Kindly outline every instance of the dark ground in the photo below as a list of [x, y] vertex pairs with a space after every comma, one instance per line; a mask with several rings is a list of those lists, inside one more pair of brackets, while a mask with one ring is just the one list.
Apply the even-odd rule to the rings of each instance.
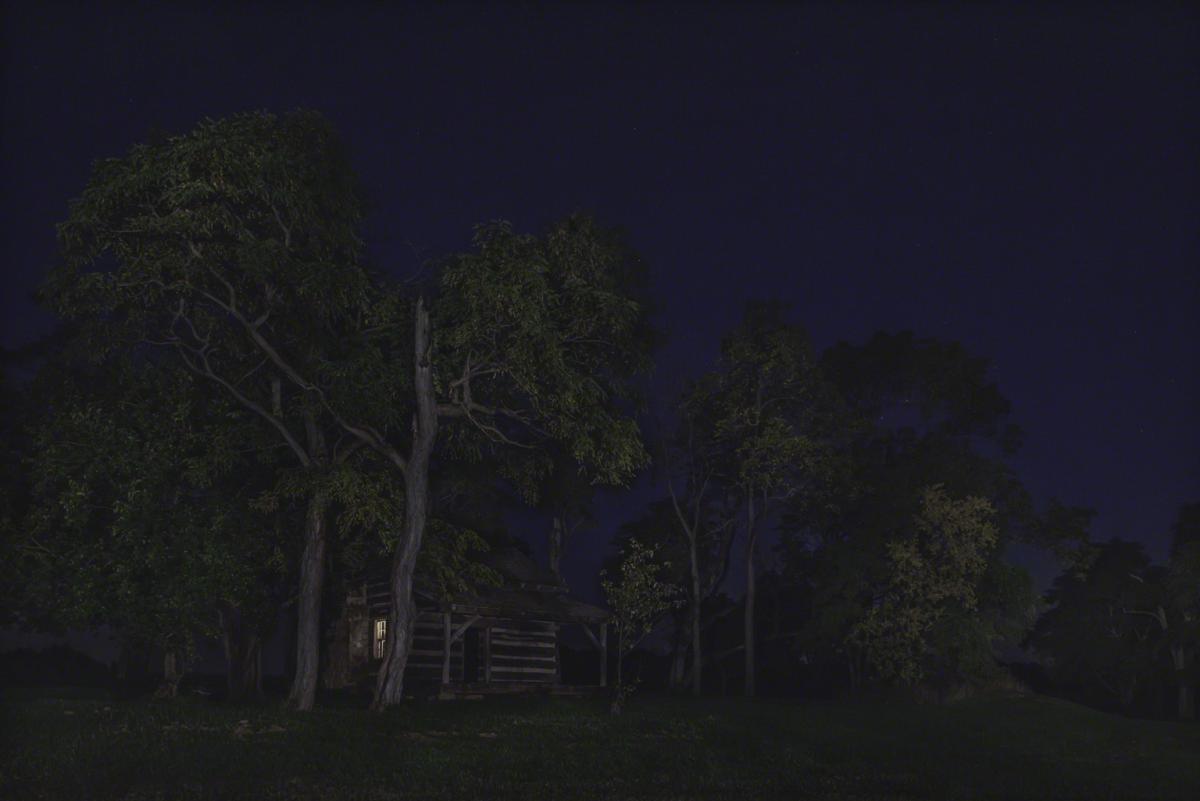
[[942, 705], [889, 702], [823, 702], [637, 696], [622, 717], [608, 716], [603, 700], [535, 698], [413, 703], [379, 716], [336, 701], [306, 716], [284, 712], [275, 703], [233, 707], [190, 696], [173, 702], [114, 701], [105, 690], [8, 689], [4, 694], [0, 797], [28, 799], [291, 798], [315, 799], [782, 798], [867, 799], [1192, 799], [1200, 797], [1200, 725], [1121, 718], [1050, 698], [989, 696]]

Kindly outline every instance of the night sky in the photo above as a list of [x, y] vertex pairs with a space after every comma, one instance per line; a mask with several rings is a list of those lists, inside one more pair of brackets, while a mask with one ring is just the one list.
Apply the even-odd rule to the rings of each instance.
[[[92, 159], [121, 154], [154, 129], [184, 134], [201, 119], [257, 109], [315, 108], [330, 117], [348, 143], [372, 204], [366, 235], [372, 264], [397, 275], [411, 274], [424, 259], [466, 247], [473, 223], [502, 217], [529, 231], [579, 209], [624, 229], [650, 265], [670, 342], [659, 355], [654, 385], [664, 398], [708, 364], [748, 298], [786, 299], [819, 348], [886, 329], [956, 340], [994, 361], [994, 375], [1028, 436], [1015, 466], [1037, 498], [1097, 507], [1096, 536], [1138, 539], [1162, 559], [1175, 510], [1200, 496], [1200, 15], [1188, 7], [1135, 4], [1114, 8], [900, 7], [541, 7], [398, 9], [348, 4], [336, 10], [289, 5], [185, 10], [177, 3], [63, 5], [13, 2], [4, 8], [3, 173], [3, 346], [16, 347], [50, 331], [53, 322], [29, 298], [55, 254], [54, 227], [86, 182]], [[597, 543], [657, 492], [645, 478], [632, 496], [606, 496]], [[599, 543], [568, 558], [568, 574], [595, 576]]]

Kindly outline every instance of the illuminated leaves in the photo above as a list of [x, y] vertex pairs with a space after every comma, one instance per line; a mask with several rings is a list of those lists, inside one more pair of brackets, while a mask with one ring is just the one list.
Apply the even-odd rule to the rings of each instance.
[[613, 612], [622, 652], [631, 650], [646, 637], [666, 612], [682, 603], [679, 599], [681, 588], [660, 578], [670, 567], [670, 562], [659, 561], [657, 547], [643, 545], [637, 538], [631, 538], [625, 542], [616, 576], [612, 579], [607, 578], [607, 571], [603, 571], [601, 584], [608, 603]]
[[958, 500], [948, 496], [941, 484], [925, 488], [912, 535], [886, 543], [891, 565], [889, 583], [883, 595], [851, 632], [850, 641], [865, 648], [871, 662], [884, 678], [914, 683], [922, 677], [932, 629], [952, 610], [974, 610], [978, 602], [977, 589], [999, 540], [994, 508], [986, 499], [970, 496]]

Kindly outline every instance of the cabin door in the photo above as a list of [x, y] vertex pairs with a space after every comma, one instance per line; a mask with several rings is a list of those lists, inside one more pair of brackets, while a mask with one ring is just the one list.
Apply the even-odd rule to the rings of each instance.
[[482, 670], [481, 645], [481, 629], [473, 626], [464, 633], [464, 668], [463, 679], [464, 683], [477, 683], [483, 681]]

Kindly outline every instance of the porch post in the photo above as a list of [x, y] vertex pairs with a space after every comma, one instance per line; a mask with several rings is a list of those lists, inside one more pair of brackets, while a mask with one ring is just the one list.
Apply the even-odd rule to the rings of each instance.
[[607, 623], [601, 623], [599, 628], [600, 632], [599, 638], [600, 662], [600, 687], [607, 687], [607, 643], [608, 639], [607, 634]]
[[491, 651], [490, 638], [491, 626], [489, 625], [484, 628], [483, 650], [484, 674], [484, 684], [490, 684], [491, 678]]
[[443, 652], [442, 675], [442, 684], [447, 686], [450, 682], [450, 664], [451, 642], [451, 613], [447, 612], [443, 614]]

